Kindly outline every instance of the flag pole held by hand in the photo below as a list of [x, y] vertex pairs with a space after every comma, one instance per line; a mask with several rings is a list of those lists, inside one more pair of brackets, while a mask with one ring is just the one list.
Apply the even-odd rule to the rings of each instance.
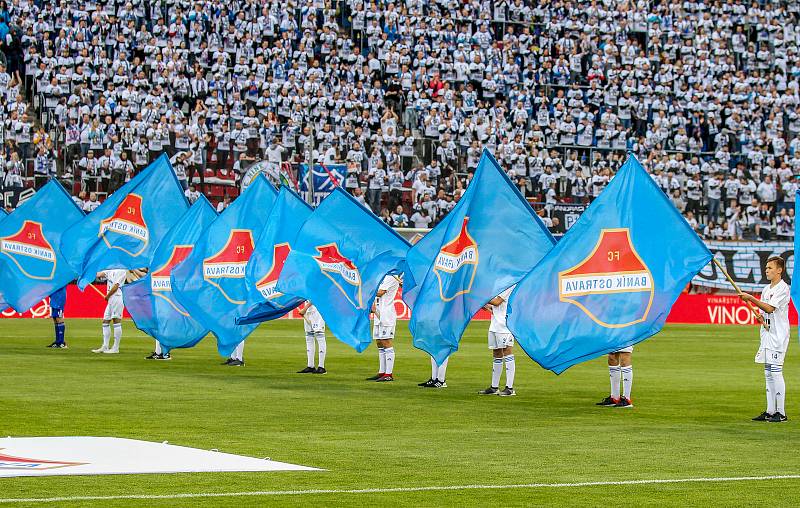
[[[731, 284], [738, 295], [742, 295], [743, 293], [739, 287], [723, 267], [721, 263], [715, 258], [712, 259], [714, 263], [724, 275], [730, 284]], [[748, 301], [747, 304], [751, 311], [755, 314], [759, 321], [766, 330], [769, 331], [769, 326], [764, 319], [762, 315], [752, 303]]]

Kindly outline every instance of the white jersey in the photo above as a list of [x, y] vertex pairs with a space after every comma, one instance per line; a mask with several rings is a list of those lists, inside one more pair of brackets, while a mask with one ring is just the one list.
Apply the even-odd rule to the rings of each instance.
[[122, 287], [125, 283], [127, 274], [127, 270], [107, 270], [104, 272], [107, 280], [107, 292], [111, 290], [111, 289], [115, 284], [118, 285], [118, 289], [108, 300], [117, 299], [122, 300]]
[[491, 309], [492, 315], [489, 330], [491, 332], [509, 334], [511, 333], [506, 324], [507, 308], [508, 299], [516, 285], [514, 285], [505, 290], [497, 296], [503, 300], [501, 304], [497, 305], [491, 305]]
[[790, 337], [790, 327], [788, 314], [790, 297], [790, 287], [782, 280], [774, 286], [768, 285], [762, 290], [761, 301], [775, 307], [774, 313], [767, 313], [762, 310], [761, 314], [770, 327], [768, 332], [763, 325], [760, 329], [760, 350], [766, 349], [784, 353], [787, 351]]
[[379, 291], [385, 291], [382, 297], [377, 297], [375, 301], [376, 315], [376, 324], [385, 327], [394, 327], [396, 324], [397, 316], [394, 303], [397, 293], [400, 287], [400, 282], [398, 278], [392, 275], [386, 275], [379, 286]]
[[313, 304], [311, 304], [306, 309], [304, 317], [304, 329], [306, 334], [310, 334], [316, 332], [324, 332], [325, 328], [325, 324], [324, 320], [319, 312]]

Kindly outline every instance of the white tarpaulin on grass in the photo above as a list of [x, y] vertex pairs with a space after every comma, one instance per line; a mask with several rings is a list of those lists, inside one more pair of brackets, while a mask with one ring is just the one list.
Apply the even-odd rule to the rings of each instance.
[[274, 471], [312, 471], [317, 469], [303, 466], [218, 452], [152, 442], [110, 437], [36, 437], [32, 438], [0, 438], [0, 477], [68, 475], [94, 475], [195, 472], [251, 472]]

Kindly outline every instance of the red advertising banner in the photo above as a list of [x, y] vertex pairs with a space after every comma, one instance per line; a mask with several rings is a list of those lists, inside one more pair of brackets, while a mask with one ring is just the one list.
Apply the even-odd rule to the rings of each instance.
[[[737, 297], [733, 295], [682, 294], [673, 307], [667, 319], [667, 323], [686, 324], [754, 325], [756, 321], [745, 304]], [[83, 293], [74, 285], [69, 285], [67, 293], [67, 302], [65, 312], [66, 318], [86, 318], [101, 319], [105, 308], [105, 286], [89, 286]], [[1, 318], [50, 318], [49, 302], [47, 299], [27, 312], [20, 314], [9, 308], [0, 314]], [[399, 319], [410, 319], [410, 310], [398, 294], [395, 305]], [[792, 304], [789, 317], [791, 325], [798, 325], [798, 315]], [[489, 312], [482, 310], [475, 315], [475, 320], [488, 320], [490, 316]], [[300, 318], [295, 309], [288, 318]]]

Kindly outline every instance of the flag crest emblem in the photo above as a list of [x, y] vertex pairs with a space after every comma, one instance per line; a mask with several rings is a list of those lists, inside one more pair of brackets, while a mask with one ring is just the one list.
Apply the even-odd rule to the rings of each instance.
[[57, 262], [55, 252], [52, 246], [45, 237], [42, 230], [42, 223], [33, 221], [25, 220], [18, 232], [0, 239], [0, 252], [10, 258], [17, 266], [23, 274], [32, 279], [43, 280], [51, 280], [54, 276]]
[[228, 242], [214, 255], [203, 260], [203, 276], [206, 281], [218, 288], [224, 297], [230, 302], [236, 304], [241, 304], [245, 302], [244, 285], [235, 279], [244, 279], [247, 264], [254, 250], [254, 244], [252, 231], [248, 229], [234, 229], [230, 231]]
[[172, 287], [170, 278], [173, 268], [183, 261], [189, 256], [193, 249], [193, 245], [175, 245], [169, 258], [160, 268], [154, 270], [151, 274], [150, 282], [152, 295], [165, 299], [176, 311], [185, 316], [190, 315], [175, 300], [172, 295]]
[[[599, 325], [608, 328], [624, 328], [646, 320], [654, 297], [653, 277], [649, 269], [634, 248], [628, 227], [615, 229], [602, 229], [597, 242], [591, 253], [578, 264], [566, 270], [559, 272], [559, 299], [577, 306]], [[602, 313], [597, 309], [605, 309]]]
[[147, 247], [149, 243], [149, 231], [142, 213], [142, 199], [140, 195], [131, 193], [126, 196], [118, 206], [112, 215], [100, 222], [99, 235], [110, 249], [118, 249], [134, 257], [140, 255]]
[[256, 287], [265, 300], [271, 300], [283, 296], [283, 293], [277, 291], [276, 286], [286, 260], [291, 250], [290, 244], [287, 242], [274, 245], [273, 250], [273, 262], [271, 267], [265, 276], [257, 282]]
[[318, 265], [322, 273], [332, 281], [354, 307], [360, 309], [364, 308], [363, 303], [361, 287], [361, 276], [358, 267], [348, 258], [340, 253], [337, 243], [333, 243], [315, 247], [319, 254], [313, 258]]
[[458, 296], [470, 292], [475, 278], [479, 255], [477, 244], [467, 230], [469, 219], [468, 215], [463, 220], [458, 236], [441, 248], [435, 260], [433, 270], [438, 280], [441, 299], [446, 302], [454, 299]]
[[79, 466], [87, 463], [58, 461], [20, 457], [0, 453], [0, 470], [41, 470], [54, 469], [73, 466]]

